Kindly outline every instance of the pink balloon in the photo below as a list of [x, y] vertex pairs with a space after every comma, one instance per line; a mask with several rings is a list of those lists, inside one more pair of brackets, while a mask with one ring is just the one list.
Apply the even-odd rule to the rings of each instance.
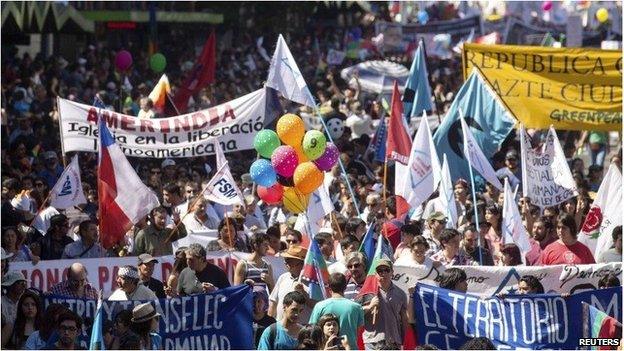
[[552, 1], [546, 1], [544, 2], [542, 7], [544, 11], [550, 11], [552, 7]]
[[333, 166], [337, 163], [340, 153], [338, 149], [334, 143], [328, 142], [325, 151], [322, 156], [317, 159], [313, 161], [320, 170], [325, 172], [330, 171]]
[[115, 65], [120, 71], [124, 71], [128, 69], [132, 65], [133, 61], [132, 56], [129, 52], [125, 50], [121, 50], [116, 54], [115, 59]]
[[283, 145], [276, 148], [273, 153], [271, 157], [271, 162], [277, 174], [278, 174], [284, 177], [292, 177], [296, 168], [299, 163], [299, 161], [296, 150], [291, 146]]

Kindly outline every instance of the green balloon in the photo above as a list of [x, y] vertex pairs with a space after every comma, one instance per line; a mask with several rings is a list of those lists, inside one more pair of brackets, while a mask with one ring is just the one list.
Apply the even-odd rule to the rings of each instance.
[[316, 160], [324, 154], [326, 147], [326, 139], [325, 135], [321, 132], [317, 130], [309, 130], [304, 136], [302, 144], [303, 148], [303, 152], [310, 161]]
[[163, 72], [165, 68], [167, 63], [164, 55], [160, 53], [156, 53], [150, 57], [150, 67], [154, 72], [158, 73]]
[[275, 149], [281, 145], [279, 138], [276, 132], [268, 129], [264, 129], [257, 133], [254, 139], [254, 147], [260, 156], [270, 159]]

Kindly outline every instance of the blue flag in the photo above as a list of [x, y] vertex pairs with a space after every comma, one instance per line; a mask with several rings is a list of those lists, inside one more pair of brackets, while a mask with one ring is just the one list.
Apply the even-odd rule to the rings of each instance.
[[106, 350], [105, 345], [103, 337], [103, 315], [102, 300], [100, 299], [97, 307], [96, 314], [91, 331], [89, 350]]
[[433, 110], [433, 106], [431, 100], [432, 93], [429, 85], [428, 76], [423, 45], [421, 40], [416, 51], [410, 70], [410, 74], [406, 83], [402, 100], [404, 108], [404, 114], [408, 121], [414, 116], [420, 116], [424, 110], [429, 111]]
[[488, 159], [492, 157], [514, 126], [515, 121], [496, 95], [478, 72], [474, 70], [460, 89], [447, 114], [438, 128], [433, 138], [438, 154], [446, 154], [453, 181], [459, 178], [470, 179], [468, 164], [463, 152], [463, 140], [460, 117], [460, 108], [463, 112], [465, 121], [484, 154]]
[[375, 250], [376, 242], [374, 238], [374, 224], [370, 224], [367, 231], [364, 236], [361, 244], [359, 250], [366, 258], [366, 273], [371, 265]]
[[98, 95], [95, 95], [94, 99], [93, 106], [103, 109], [105, 109], [107, 108], [104, 102], [100, 99]]
[[370, 148], [373, 153], [374, 151], [374, 160], [380, 162], [385, 162], [387, 127], [385, 121], [385, 117], [381, 117], [379, 124], [376, 131], [370, 144]]

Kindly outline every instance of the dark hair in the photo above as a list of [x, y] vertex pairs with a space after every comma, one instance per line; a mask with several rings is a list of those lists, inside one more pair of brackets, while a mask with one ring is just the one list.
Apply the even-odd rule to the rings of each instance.
[[396, 200], [394, 196], [392, 196], [388, 198], [386, 202], [386, 207], [388, 212], [393, 215], [396, 216], [396, 210], [397, 212], [396, 205]]
[[89, 219], [90, 220], [85, 220], [80, 223], [78, 229], [81, 237], [83, 232], [87, 231], [90, 225], [95, 225], [97, 224], [93, 221]]
[[578, 230], [576, 222], [573, 216], [569, 214], [565, 213], [567, 214], [561, 214], [557, 219], [557, 226], [562, 225], [568, 227], [570, 231], [572, 236], [575, 238], [577, 237], [577, 230]]
[[57, 324], [59, 317], [63, 311], [67, 310], [67, 307], [61, 304], [57, 303], [51, 303], [47, 308], [43, 314], [43, 320], [39, 332], [40, 337], [44, 340], [48, 340], [53, 330]]
[[416, 236], [412, 241], [410, 244], [410, 248], [413, 249], [415, 246], [420, 245], [424, 246], [427, 250], [431, 247], [430, 246], [426, 239], [422, 236]]
[[335, 293], [343, 294], [346, 288], [347, 284], [347, 280], [344, 274], [340, 273], [334, 273], [329, 276], [328, 283], [330, 290]]
[[66, 216], [62, 214], [57, 214], [53, 216], [52, 216], [50, 220], [50, 227], [53, 227], [60, 226], [68, 220], [67, 216]]
[[443, 247], [445, 243], [447, 243], [454, 238], [461, 235], [457, 230], [448, 228], [441, 231], [440, 235], [439, 240]]
[[463, 350], [496, 350], [496, 348], [490, 339], [485, 337], [476, 337], [468, 340], [458, 349]]
[[22, 308], [26, 298], [30, 298], [34, 301], [37, 311], [34, 320], [34, 330], [38, 330], [41, 328], [43, 321], [43, 307], [39, 295], [31, 290], [26, 290], [20, 298], [17, 307], [17, 315], [14, 323], [14, 327], [9, 346], [10, 348], [21, 349], [26, 341], [27, 337], [24, 333], [25, 329], [26, 319], [22, 311]]
[[546, 233], [550, 233], [552, 232], [554, 228], [552, 220], [549, 217], [545, 216], [541, 216], [536, 220], [533, 222], [540, 222], [544, 224], [545, 230], [548, 232]]
[[404, 224], [400, 229], [401, 233], [406, 233], [410, 234], [414, 236], [419, 236], [422, 234], [421, 227], [420, 227], [414, 223], [407, 223], [409, 224]]
[[612, 238], [614, 242], [619, 238], [617, 237], [622, 237], [622, 225], [615, 226], [612, 232]]
[[166, 191], [171, 194], [175, 194], [179, 196], [181, 196], [181, 190], [179, 186], [175, 183], [166, 183], [162, 190], [165, 191]]
[[439, 287], [451, 290], [455, 290], [457, 284], [463, 281], [467, 281], [467, 276], [464, 270], [457, 268], [449, 268], [440, 275]]
[[266, 235], [269, 237], [276, 238], [280, 239], [280, 229], [278, 225], [274, 225], [269, 227], [268, 227], [266, 231]]
[[75, 322], [78, 329], [79, 330], [81, 329], [82, 325], [82, 320], [77, 314], [72, 311], [68, 309], [64, 310], [59, 316], [57, 320], [57, 327], [59, 327], [62, 322], [65, 321], [70, 320]]
[[137, 335], [138, 335], [141, 340], [145, 340], [149, 338], [149, 334], [151, 330], [152, 319], [148, 319], [148, 320], [142, 322], [136, 323], [138, 322], [131, 322], [130, 327], [131, 330]]
[[327, 243], [331, 244], [332, 242], [332, 235], [328, 233], [322, 232], [321, 233], [317, 233], [314, 238], [314, 240], [319, 244], [317, 245], [321, 246]]
[[347, 234], [345, 237], [340, 240], [340, 246], [343, 251], [345, 251], [348, 247], [349, 246], [353, 244], [359, 244], [360, 242], [355, 235]]
[[321, 345], [323, 341], [323, 332], [321, 328], [317, 325], [311, 324], [313, 325], [304, 325], [300, 330], [297, 337], [298, 343], [298, 349], [303, 350], [317, 350], [324, 345]]
[[[321, 328], [323, 328], [326, 323], [333, 320], [334, 321], [338, 324], [338, 328], [340, 328], [340, 322], [338, 316], [332, 313], [326, 313], [321, 316], [317, 322], [316, 325], [320, 327]], [[339, 331], [338, 334], [339, 336]]]
[[295, 302], [302, 305], [306, 303], [306, 299], [304, 295], [301, 292], [297, 291], [293, 291], [291, 292], [286, 294], [283, 301], [283, 306], [289, 306], [294, 302]]
[[345, 230], [347, 234], [355, 235], [356, 232], [358, 227], [363, 224], [367, 224], [361, 219], [356, 217], [354, 218], [350, 218], [347, 222], [345, 226]]
[[517, 245], [509, 243], [510, 244], [506, 244], [500, 249], [501, 253], [509, 255], [511, 257], [511, 261], [509, 265], [510, 266], [517, 266], [522, 264], [522, 259], [520, 250]]
[[[218, 238], [221, 239], [221, 235], [222, 229], [227, 227], [228, 224], [232, 225], [234, 228], [235, 231], [236, 229], [236, 225], [234, 219], [230, 217], [227, 217], [227, 213], [226, 216], [220, 222], [218, 226]], [[232, 233], [233, 236], [236, 236], [236, 233]]]
[[124, 325], [129, 327], [132, 323], [131, 318], [132, 320], [132, 311], [128, 310], [120, 310], [115, 316], [113, 321], [120, 320]]
[[262, 233], [255, 233], [253, 234], [252, 234], [249, 240], [249, 244], [251, 248], [253, 251], [257, 250], [264, 241], [268, 242], [269, 240], [268, 236], [266, 234]]
[[540, 281], [535, 276], [531, 275], [523, 275], [519, 280], [519, 282], [523, 282], [526, 283], [531, 290], [538, 294], [543, 294], [544, 292], [544, 288]]
[[288, 228], [288, 229], [285, 230], [284, 237], [286, 237], [289, 235], [295, 236], [300, 243], [302, 240], [302, 234], [300, 231]]
[[601, 278], [598, 283], [598, 288], [600, 289], [612, 287], [616, 287], [621, 286], [620, 280], [616, 274], [612, 272], [611, 272]]
[[167, 213], [167, 209], [164, 207], [162, 206], [158, 206], [154, 208], [150, 211], [150, 217], [153, 218], [156, 212], [157, 213]]
[[462, 233], [465, 237], [465, 234], [469, 231], [473, 232], [478, 234], [478, 232], [476, 228], [477, 227], [473, 225], [469, 225], [465, 227]]
[[183, 269], [187, 267], [186, 253], [185, 250], [181, 250], [181, 252], [176, 252], [175, 259], [173, 265], [173, 271], [178, 273], [178, 274], [182, 272]]

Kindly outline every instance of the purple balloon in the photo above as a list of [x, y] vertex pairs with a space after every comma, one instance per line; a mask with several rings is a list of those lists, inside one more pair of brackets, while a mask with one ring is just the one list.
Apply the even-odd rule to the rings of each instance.
[[121, 50], [116, 54], [115, 59], [115, 65], [120, 71], [124, 71], [128, 69], [132, 65], [133, 61], [132, 56], [129, 52], [125, 50]]
[[283, 177], [287, 178], [292, 177], [296, 168], [299, 163], [298, 157], [295, 149], [291, 146], [283, 145], [276, 148], [273, 153], [271, 157], [271, 163], [277, 174]]
[[340, 153], [338, 149], [334, 143], [328, 142], [325, 151], [322, 156], [317, 159], [313, 161], [320, 170], [325, 172], [330, 171], [333, 166], [337, 163]]

